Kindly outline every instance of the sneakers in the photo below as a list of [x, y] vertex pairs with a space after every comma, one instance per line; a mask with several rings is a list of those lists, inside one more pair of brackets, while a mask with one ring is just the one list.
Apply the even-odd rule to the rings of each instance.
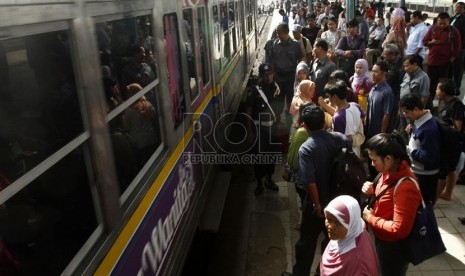
[[273, 191], [279, 191], [279, 187], [272, 181], [270, 177], [266, 177], [265, 180], [265, 187]]

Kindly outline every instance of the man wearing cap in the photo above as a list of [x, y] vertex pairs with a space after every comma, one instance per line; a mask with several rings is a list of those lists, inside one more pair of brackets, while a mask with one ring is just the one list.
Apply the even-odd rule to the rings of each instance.
[[311, 43], [313, 46], [320, 30], [321, 29], [317, 27], [316, 22], [316, 15], [313, 13], [310, 14], [307, 14], [306, 18], [307, 22], [307, 26], [304, 26], [302, 29], [302, 35], [308, 39]]
[[283, 110], [285, 100], [287, 101], [287, 105], [289, 106], [294, 94], [295, 71], [298, 63], [305, 60], [300, 43], [292, 39], [289, 34], [289, 26], [285, 23], [279, 23], [276, 30], [278, 38], [272, 45], [270, 55], [265, 57], [267, 58], [266, 63], [271, 64], [276, 75], [276, 81], [280, 88], [281, 92], [278, 98], [277, 107], [277, 120], [280, 121], [280, 115]]
[[[280, 93], [279, 87], [273, 80], [274, 77], [273, 70], [270, 64], [264, 63], [259, 66], [259, 73], [260, 79], [256, 86], [249, 87], [246, 102], [246, 113], [252, 118], [247, 121], [247, 137], [251, 143], [254, 143], [254, 154], [261, 154], [280, 153], [279, 147], [277, 147], [276, 138], [276, 115], [278, 110], [274, 110], [274, 106]], [[254, 166], [254, 172], [257, 182], [257, 186], [254, 192], [256, 197], [264, 193], [264, 186], [273, 191], [279, 191], [278, 187], [272, 180], [275, 164], [256, 164]]]
[[460, 95], [460, 88], [464, 71], [465, 47], [465, 0], [458, 0], [455, 6], [455, 15], [451, 19], [451, 25], [459, 31], [461, 39], [461, 49], [460, 54], [457, 58], [452, 65], [451, 72], [451, 77], [453, 78], [456, 85], [456, 95]]
[[307, 64], [311, 63], [312, 57], [312, 46], [310, 42], [306, 37], [302, 36], [302, 26], [298, 25], [299, 24], [294, 24], [293, 29], [293, 38], [301, 44], [301, 46], [303, 54], [306, 59]]

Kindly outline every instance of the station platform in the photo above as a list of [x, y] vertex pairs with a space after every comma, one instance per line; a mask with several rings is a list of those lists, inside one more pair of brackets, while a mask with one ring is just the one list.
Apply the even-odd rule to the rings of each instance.
[[[300, 203], [293, 184], [285, 181], [280, 177], [284, 167], [281, 163], [276, 169], [273, 179], [279, 187], [279, 192], [265, 190], [264, 194], [258, 197], [254, 197], [254, 189], [256, 185], [252, 165], [236, 165], [231, 168], [232, 178], [221, 225], [216, 242], [215, 250], [212, 254], [213, 258], [207, 275], [256, 276], [279, 276], [284, 271], [291, 272], [295, 259], [294, 246], [298, 239], [300, 233], [295, 226], [300, 220]], [[444, 276], [465, 275], [465, 227], [457, 218], [465, 215], [465, 185], [457, 185], [451, 202], [439, 199], [435, 212], [443, 240], [447, 248], [446, 252], [427, 261], [417, 266], [409, 265], [408, 276], [428, 276], [439, 275]], [[273, 30], [280, 20], [276, 9], [274, 14], [266, 19], [264, 30]], [[321, 254], [317, 248], [311, 271], [313, 276]], [[270, 36], [270, 32], [263, 31], [260, 43], [262, 46]], [[258, 63], [262, 62], [263, 50], [259, 54]]]

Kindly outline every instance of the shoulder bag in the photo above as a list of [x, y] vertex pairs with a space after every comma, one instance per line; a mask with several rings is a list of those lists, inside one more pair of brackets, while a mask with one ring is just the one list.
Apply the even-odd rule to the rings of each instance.
[[[414, 224], [408, 237], [399, 241], [404, 251], [407, 260], [414, 265], [418, 265], [424, 261], [442, 253], [446, 251], [446, 248], [442, 240], [438, 227], [432, 204], [430, 201], [425, 203], [422, 199], [422, 203], [418, 208]], [[408, 178], [415, 183], [416, 187], [420, 190], [417, 182], [415, 179], [408, 177], [404, 177], [398, 181], [394, 190], [394, 195], [398, 186], [404, 179]]]

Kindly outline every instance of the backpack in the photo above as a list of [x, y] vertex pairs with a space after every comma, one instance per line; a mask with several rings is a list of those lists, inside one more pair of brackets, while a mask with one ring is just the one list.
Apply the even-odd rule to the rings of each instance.
[[352, 147], [348, 148], [344, 140], [340, 137], [333, 133], [331, 133], [335, 141], [337, 149], [331, 164], [330, 194], [333, 198], [340, 195], [349, 195], [355, 198], [360, 203], [361, 200], [360, 195], [363, 184], [368, 178], [367, 172], [363, 163], [357, 155], [353, 152]]
[[459, 160], [461, 152], [461, 134], [454, 126], [454, 125], [447, 121], [442, 119], [435, 116], [435, 119], [438, 126], [440, 137], [440, 171], [446, 174], [454, 170]]

